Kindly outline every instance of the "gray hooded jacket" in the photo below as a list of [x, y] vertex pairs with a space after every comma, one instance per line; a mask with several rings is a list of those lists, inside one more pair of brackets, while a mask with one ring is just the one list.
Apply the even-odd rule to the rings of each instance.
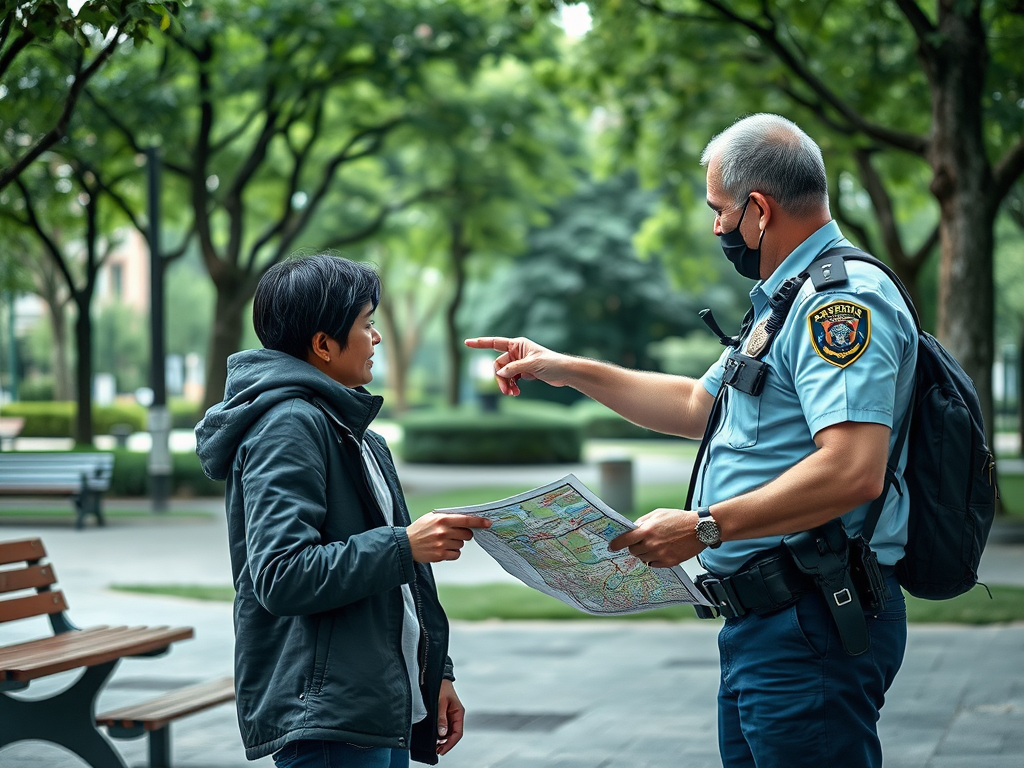
[[[447, 655], [448, 628], [429, 566], [414, 562], [405, 528], [410, 519], [390, 453], [383, 438], [367, 429], [383, 399], [338, 384], [312, 366], [284, 353], [253, 349], [230, 357], [225, 400], [209, 410], [197, 427], [197, 452], [208, 477], [225, 481], [230, 552], [235, 590], [235, 678], [239, 723], [249, 760], [273, 753], [291, 741], [311, 739], [342, 741], [358, 745], [411, 749], [411, 758], [434, 765], [438, 695], [443, 676], [454, 680]], [[429, 715], [412, 727], [409, 682], [402, 654], [403, 601], [401, 584], [411, 584], [421, 627], [420, 684]], [[359, 449], [364, 437], [383, 471], [393, 497], [395, 526], [388, 526], [367, 482]]]

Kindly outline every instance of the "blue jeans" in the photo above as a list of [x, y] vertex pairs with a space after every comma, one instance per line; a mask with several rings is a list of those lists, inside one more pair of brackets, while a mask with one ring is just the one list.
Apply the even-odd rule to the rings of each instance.
[[809, 594], [790, 607], [768, 616], [749, 615], [727, 620], [720, 633], [721, 677], [719, 696], [719, 742], [724, 768], [818, 768], [841, 765], [862, 768], [879, 768], [883, 764], [876, 723], [887, 692], [902, 662], [907, 637], [905, 600], [894, 575], [886, 579], [892, 594], [885, 611], [867, 617], [871, 644], [868, 651], [855, 657], [846, 653], [825, 602], [819, 593]]
[[342, 742], [306, 740], [291, 742], [273, 755], [276, 768], [408, 768], [410, 756], [409, 750], [380, 747], [362, 747]]

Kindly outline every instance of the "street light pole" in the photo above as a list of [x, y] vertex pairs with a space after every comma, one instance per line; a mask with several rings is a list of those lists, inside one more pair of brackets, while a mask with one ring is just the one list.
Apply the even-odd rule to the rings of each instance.
[[163, 263], [160, 247], [160, 157], [158, 148], [151, 147], [146, 150], [147, 162], [151, 292], [150, 296], [151, 332], [150, 386], [153, 392], [153, 400], [149, 410], [148, 424], [152, 442], [148, 465], [150, 492], [153, 512], [167, 511], [170, 492], [172, 465], [169, 447], [170, 417], [166, 396]]

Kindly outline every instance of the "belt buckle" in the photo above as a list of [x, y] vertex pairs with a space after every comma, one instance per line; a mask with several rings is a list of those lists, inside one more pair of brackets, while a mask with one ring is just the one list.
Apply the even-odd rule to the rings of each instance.
[[745, 612], [736, 599], [733, 592], [724, 580], [706, 574], [699, 580], [699, 586], [718, 611], [723, 618], [731, 618], [742, 616]]

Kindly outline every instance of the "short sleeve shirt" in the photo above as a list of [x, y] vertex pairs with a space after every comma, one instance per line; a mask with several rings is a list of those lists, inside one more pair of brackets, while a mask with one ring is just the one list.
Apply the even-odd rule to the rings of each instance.
[[[821, 429], [844, 422], [880, 423], [891, 428], [890, 452], [909, 404], [916, 363], [917, 335], [914, 319], [893, 282], [877, 267], [860, 261], [846, 261], [847, 283], [818, 292], [808, 279], [797, 295], [785, 322], [763, 359], [770, 367], [761, 396], [755, 397], [728, 386], [722, 416], [697, 477], [694, 506], [709, 506], [757, 488], [775, 479], [817, 449], [813, 438]], [[798, 246], [769, 278], [756, 284], [750, 293], [755, 313], [754, 323], [738, 347], [742, 353], [756, 342], [756, 329], [770, 314], [769, 300], [785, 279], [797, 276], [830, 247], [849, 245], [834, 222], [829, 222]], [[893, 565], [902, 557], [907, 535], [909, 495], [889, 492], [871, 542], [882, 564]], [[736, 572], [749, 558], [780, 543], [782, 536], [726, 541], [718, 549], [705, 549], [699, 560], [709, 571], [722, 576]], [[700, 380], [713, 397], [722, 385], [725, 360], [732, 350], [727, 350]], [[851, 537], [860, 534], [869, 504], [864, 504], [842, 516]], [[899, 478], [906, 463], [905, 447], [899, 463]]]

